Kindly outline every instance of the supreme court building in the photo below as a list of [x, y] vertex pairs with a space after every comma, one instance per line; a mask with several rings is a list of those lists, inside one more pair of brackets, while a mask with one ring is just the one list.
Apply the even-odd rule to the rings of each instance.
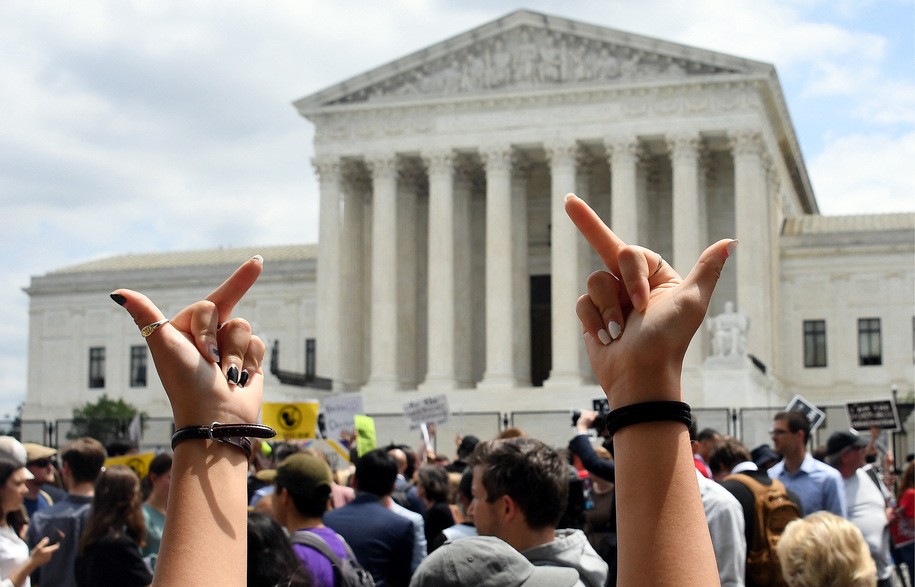
[[[565, 193], [574, 192], [589, 202], [623, 240], [658, 251], [682, 275], [710, 242], [730, 236], [741, 240], [719, 283], [704, 326], [693, 341], [683, 370], [686, 401], [700, 406], [783, 406], [796, 393], [820, 402], [887, 396], [892, 384], [904, 395], [913, 389], [913, 254], [915, 254], [915, 214], [821, 217], [775, 69], [768, 64], [522, 10], [302, 98], [293, 104], [315, 126], [315, 168], [320, 184], [319, 245], [239, 252], [234, 260], [230, 250], [181, 255], [124, 256], [37, 276], [27, 290], [33, 304], [28, 414], [57, 407], [37, 357], [53, 356], [42, 343], [69, 331], [42, 313], [55, 304], [55, 321], [81, 298], [72, 296], [74, 279], [108, 285], [127, 272], [141, 281], [152, 271], [158, 276], [147, 284], [160, 299], [184, 300], [192, 282], [242, 260], [250, 252], [264, 252], [265, 283], [254, 288], [240, 314], [269, 330], [269, 342], [278, 343], [284, 367], [330, 380], [333, 391], [363, 391], [366, 411], [397, 412], [405, 400], [446, 392], [454, 410], [586, 408], [599, 394], [582, 343], [574, 308], [589, 273], [603, 267], [562, 210]], [[117, 308], [97, 308], [113, 321], [104, 338], [109, 362], [126, 364], [135, 335]], [[266, 401], [294, 401], [331, 392], [291, 387], [275, 377], [267, 377]], [[77, 401], [87, 401], [86, 381], [54, 382], [78, 388]], [[71, 373], [86, 373], [84, 353], [74, 357]]]

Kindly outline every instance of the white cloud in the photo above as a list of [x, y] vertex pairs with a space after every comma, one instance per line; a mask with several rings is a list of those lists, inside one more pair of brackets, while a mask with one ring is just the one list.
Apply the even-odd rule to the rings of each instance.
[[835, 139], [807, 165], [816, 190], [817, 198], [822, 213], [832, 215], [892, 212], [903, 210], [912, 210], [915, 191], [915, 175], [907, 171], [915, 159], [915, 132], [909, 132], [899, 137], [894, 137], [887, 134], [854, 134]]

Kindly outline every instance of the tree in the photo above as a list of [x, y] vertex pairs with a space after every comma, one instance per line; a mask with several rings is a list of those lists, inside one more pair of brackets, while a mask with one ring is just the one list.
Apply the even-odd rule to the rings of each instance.
[[72, 426], [66, 436], [71, 439], [86, 436], [99, 440], [103, 445], [107, 446], [115, 440], [129, 437], [129, 425], [136, 415], [140, 416], [141, 425], [148, 416], [122, 399], [112, 400], [105, 393], [94, 403], [87, 403], [78, 408], [74, 408]]
[[21, 438], [22, 415], [24, 407], [24, 402], [20, 402], [16, 408], [16, 415], [11, 419], [9, 414], [4, 415], [4, 420], [0, 429], [0, 435], [7, 435], [19, 439]]

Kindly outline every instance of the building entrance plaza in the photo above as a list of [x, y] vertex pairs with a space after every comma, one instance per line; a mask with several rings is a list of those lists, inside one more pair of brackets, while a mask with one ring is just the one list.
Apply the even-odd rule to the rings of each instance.
[[[299, 113], [314, 125], [314, 165], [320, 188], [319, 246], [286, 247], [240, 313], [251, 317], [278, 346], [283, 368], [331, 379], [333, 391], [361, 391], [368, 412], [395, 413], [406, 400], [445, 392], [453, 408], [484, 411], [586, 407], [601, 394], [590, 373], [574, 308], [589, 273], [602, 267], [563, 212], [563, 196], [572, 191], [587, 200], [624, 240], [655, 249], [683, 275], [709, 243], [728, 236], [740, 239], [738, 254], [729, 261], [711, 305], [709, 324], [696, 337], [686, 358], [683, 389], [688, 402], [705, 407], [782, 407], [797, 393], [819, 403], [887, 396], [895, 384], [903, 397], [913, 389], [913, 256], [915, 252], [915, 214], [821, 217], [776, 73], [772, 65], [521, 10], [293, 102]], [[113, 323], [123, 317], [74, 293], [75, 281], [105, 284], [140, 267], [110, 259], [32, 278], [32, 356], [48, 356], [48, 345], [64, 349], [45, 326], [50, 313], [65, 314], [84, 302], [111, 324], [104, 338], [84, 333], [86, 347], [104, 343], [113, 372], [125, 371], [133, 333]], [[196, 282], [230, 262], [229, 251], [203, 251], [195, 258], [161, 254], [153, 288], [162, 296], [182, 299], [190, 266]], [[51, 382], [32, 359], [26, 413], [65, 412], [88, 397], [85, 381]], [[880, 365], [861, 364], [860, 319], [878, 318]], [[329, 392], [287, 385], [268, 376], [267, 401], [319, 398]], [[739, 316], [736, 335], [711, 321], [723, 313]], [[813, 322], [823, 322], [822, 350], [805, 329]], [[75, 390], [72, 396], [54, 400], [49, 387], [63, 383]], [[140, 398], [114, 378], [110, 395]], [[85, 372], [82, 351], [70, 373]], [[147, 410], [164, 408], [163, 400], [148, 400]], [[807, 360], [821, 349], [825, 366]]]

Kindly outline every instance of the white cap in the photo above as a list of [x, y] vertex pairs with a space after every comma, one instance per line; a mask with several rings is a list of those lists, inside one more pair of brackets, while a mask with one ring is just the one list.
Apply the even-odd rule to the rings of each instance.
[[23, 445], [15, 438], [10, 436], [0, 436], [0, 453], [4, 454], [10, 457], [20, 465], [24, 470], [26, 474], [26, 479], [34, 479], [34, 475], [25, 467], [28, 460], [27, 452]]

